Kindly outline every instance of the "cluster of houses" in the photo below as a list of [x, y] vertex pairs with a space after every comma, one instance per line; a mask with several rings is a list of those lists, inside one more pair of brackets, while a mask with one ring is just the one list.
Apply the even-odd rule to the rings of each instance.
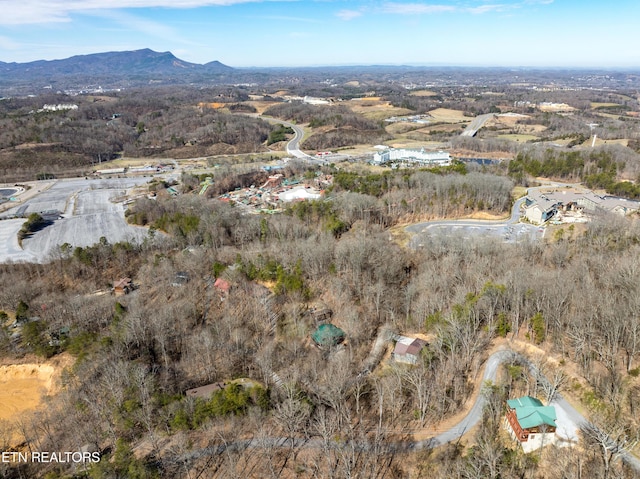
[[570, 212], [577, 213], [602, 211], [617, 214], [624, 215], [640, 210], [640, 202], [606, 195], [599, 195], [590, 191], [579, 191], [567, 189], [547, 192], [543, 192], [539, 190], [530, 190], [525, 200], [525, 216], [531, 223], [542, 224], [553, 219], [557, 214]]
[[[504, 427], [513, 439], [519, 443], [525, 453], [529, 453], [548, 445], [567, 446], [576, 441], [575, 431], [571, 432], [559, 428], [558, 419], [554, 405], [544, 405], [539, 399], [529, 396], [525, 396], [507, 401], [507, 410], [504, 421]], [[422, 351], [428, 343], [422, 339], [398, 335], [394, 335], [395, 346], [391, 358], [394, 362], [412, 365], [417, 365]]]
[[244, 207], [251, 213], [266, 212], [272, 213], [281, 210], [284, 204], [299, 201], [319, 199], [323, 194], [325, 189], [333, 184], [333, 175], [320, 175], [311, 180], [287, 179], [280, 172], [268, 177], [264, 184], [258, 187], [254, 186], [225, 193], [218, 197], [221, 201], [229, 202]]

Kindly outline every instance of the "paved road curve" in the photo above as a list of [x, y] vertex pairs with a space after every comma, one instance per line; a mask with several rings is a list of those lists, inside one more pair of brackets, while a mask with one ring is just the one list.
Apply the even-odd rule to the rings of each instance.
[[495, 114], [486, 114], [480, 115], [474, 118], [461, 134], [460, 136], [466, 136], [471, 137], [475, 136], [480, 128], [482, 128], [487, 121], [495, 116]]
[[[464, 418], [458, 423], [449, 429], [433, 437], [424, 440], [395, 442], [387, 445], [393, 450], [400, 451], [408, 451], [434, 448], [457, 440], [476, 425], [482, 418], [483, 409], [486, 403], [485, 397], [480, 393]], [[277, 447], [312, 448], [319, 448], [325, 446], [339, 448], [345, 445], [340, 443], [325, 444], [320, 438], [309, 439], [278, 437], [257, 438], [222, 444], [217, 446], [190, 452], [184, 455], [182, 459], [187, 460], [210, 455], [222, 454], [226, 449], [241, 450], [252, 448]], [[528, 367], [530, 372], [541, 380], [546, 380], [526, 357], [510, 349], [502, 349], [489, 356], [485, 366], [482, 382], [491, 381], [496, 381], [500, 365], [517, 360]], [[551, 404], [555, 406], [559, 417], [563, 417], [564, 421], [577, 430], [588, 421], [580, 413], [558, 394]], [[623, 452], [620, 457], [627, 464], [640, 473], [640, 460], [629, 453]], [[365, 443], [354, 445], [358, 450], [371, 450], [373, 445]]]
[[[526, 195], [514, 202], [509, 219], [491, 220], [457, 220], [453, 219], [422, 222], [405, 227], [405, 231], [414, 235], [409, 244], [413, 248], [422, 247], [426, 241], [424, 234], [440, 232], [449, 234], [458, 231], [463, 231], [469, 236], [489, 236], [511, 243], [520, 241], [526, 238], [533, 240], [539, 240], [545, 232], [541, 227], [525, 223], [519, 223], [521, 214], [521, 207], [526, 198]], [[529, 191], [540, 188], [530, 188]]]

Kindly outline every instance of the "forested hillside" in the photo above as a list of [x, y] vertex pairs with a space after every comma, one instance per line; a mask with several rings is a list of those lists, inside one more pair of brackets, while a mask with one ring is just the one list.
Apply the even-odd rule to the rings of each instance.
[[[503, 178], [450, 171], [439, 175], [423, 172], [385, 177], [371, 190], [373, 178], [336, 175], [336, 189], [323, 202], [298, 203], [282, 216], [241, 215], [239, 208], [197, 195], [135, 203], [128, 215], [153, 228], [143, 245], [101, 243], [87, 248], [62, 247], [57, 259], [46, 265], [3, 265], [0, 270], [0, 308], [11, 317], [37, 317], [15, 342], [6, 327], [0, 328], [0, 350], [4, 358], [71, 354], [75, 364], [65, 372], [63, 387], [37, 416], [22, 419], [13, 429], [43, 450], [75, 450], [87, 444], [102, 451], [103, 460], [88, 467], [89, 477], [425, 477], [512, 477], [579, 478], [587, 468], [591, 477], [633, 477], [618, 460], [608, 465], [598, 445], [585, 441], [572, 450], [548, 448], [541, 454], [525, 455], [501, 430], [504, 399], [523, 394], [544, 394], [517, 361], [501, 370], [501, 382], [482, 389], [490, 403], [481, 426], [455, 444], [432, 451], [410, 452], [399, 445], [421, 431], [439, 431], [467, 406], [487, 354], [501, 341], [526, 344], [560, 360], [558, 385], [604, 428], [615, 428], [631, 439], [638, 430], [640, 327], [638, 320], [640, 231], [636, 220], [604, 218], [590, 223], [581, 235], [570, 227], [558, 242], [509, 244], [461, 237], [436, 237], [421, 250], [411, 250], [393, 242], [386, 227], [411, 214], [411, 197], [420, 202], [421, 216], [455, 215], [480, 206], [502, 214], [509, 209], [511, 183]], [[414, 368], [390, 361], [375, 343], [398, 333], [421, 333], [430, 340]], [[1, 466], [5, 477], [68, 477], [73, 471], [66, 464]], [[309, 337], [318, 327], [318, 310], [345, 333], [345, 344], [318, 348]], [[120, 277], [131, 277], [136, 289], [128, 295], [95, 294]], [[213, 382], [225, 386], [207, 399], [188, 397], [184, 391]], [[0, 436], [8, 447], [9, 425], [3, 424]]]

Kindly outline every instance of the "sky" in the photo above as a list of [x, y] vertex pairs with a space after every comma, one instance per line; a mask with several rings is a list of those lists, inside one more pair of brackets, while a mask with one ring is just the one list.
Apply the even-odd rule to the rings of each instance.
[[157, 51], [170, 51], [180, 59], [195, 63], [205, 63], [216, 60], [233, 67], [266, 67], [356, 65], [411, 65], [634, 68], [640, 66], [640, 0], [448, 0], [421, 1], [333, 0], [0, 0], [0, 61], [13, 62], [60, 59], [76, 55], [147, 48]]

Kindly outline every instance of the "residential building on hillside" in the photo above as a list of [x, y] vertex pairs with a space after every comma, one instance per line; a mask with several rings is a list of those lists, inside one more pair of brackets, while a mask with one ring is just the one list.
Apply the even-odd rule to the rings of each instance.
[[505, 420], [505, 427], [513, 439], [519, 441], [525, 453], [531, 452], [547, 445], [554, 444], [556, 440], [557, 416], [554, 406], [544, 406], [541, 401], [530, 396], [524, 396], [516, 399], [511, 399], [507, 401], [508, 409]]
[[397, 362], [405, 363], [414, 365], [418, 363], [421, 351], [426, 346], [427, 342], [418, 338], [411, 338], [403, 336], [398, 336], [394, 350], [391, 357]]
[[326, 323], [319, 326], [314, 333], [311, 334], [311, 338], [318, 347], [323, 348], [329, 348], [338, 345], [344, 341], [346, 336], [345, 333], [341, 329], [330, 323]]
[[122, 295], [129, 294], [134, 288], [131, 278], [122, 278], [113, 282], [113, 291], [116, 296], [120, 296]]
[[541, 224], [551, 219], [560, 211], [565, 212], [569, 211], [578, 212], [593, 212], [600, 211], [618, 214], [622, 216], [640, 210], [640, 202], [607, 195], [599, 195], [590, 191], [563, 190], [546, 192], [534, 190], [529, 192], [525, 200], [525, 217], [534, 224]]

